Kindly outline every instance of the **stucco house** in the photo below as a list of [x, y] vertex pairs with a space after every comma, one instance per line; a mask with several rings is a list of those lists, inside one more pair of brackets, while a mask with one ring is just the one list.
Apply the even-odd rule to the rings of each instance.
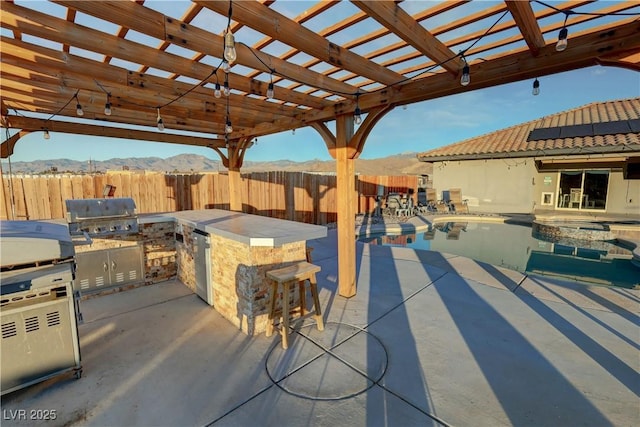
[[441, 199], [448, 189], [460, 188], [471, 212], [518, 213], [556, 212], [561, 213], [578, 212], [585, 214], [614, 214], [640, 218], [640, 97], [590, 104], [418, 154], [418, 160], [433, 163], [432, 185]]

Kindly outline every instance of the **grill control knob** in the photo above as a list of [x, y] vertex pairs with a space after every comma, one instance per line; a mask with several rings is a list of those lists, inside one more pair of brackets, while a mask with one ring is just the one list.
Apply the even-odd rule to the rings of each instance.
[[100, 227], [96, 227], [94, 230], [95, 233], [100, 233], [102, 231]]
[[126, 230], [131, 230], [131, 225], [129, 224], [128, 223], [125, 227]]
[[110, 227], [111, 232], [112, 231], [116, 231], [118, 228], [119, 227], [114, 225]]

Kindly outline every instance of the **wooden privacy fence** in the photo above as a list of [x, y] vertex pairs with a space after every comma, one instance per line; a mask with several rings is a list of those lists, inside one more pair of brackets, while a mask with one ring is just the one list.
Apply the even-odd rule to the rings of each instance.
[[[3, 176], [3, 182], [0, 212], [2, 219], [26, 219], [33, 220], [65, 218], [66, 212], [65, 199], [103, 198], [106, 185], [115, 186], [114, 197], [134, 198], [138, 213], [151, 213], [218, 208], [229, 209], [228, 175], [219, 173], [181, 174], [148, 173], [140, 174], [122, 172], [97, 175], [33, 175]], [[336, 221], [336, 176], [295, 172], [242, 173], [241, 187], [244, 212], [309, 223], [324, 224]], [[364, 176], [360, 175], [356, 177], [357, 212], [372, 212], [376, 206], [375, 196], [380, 193], [417, 191], [418, 176]]]

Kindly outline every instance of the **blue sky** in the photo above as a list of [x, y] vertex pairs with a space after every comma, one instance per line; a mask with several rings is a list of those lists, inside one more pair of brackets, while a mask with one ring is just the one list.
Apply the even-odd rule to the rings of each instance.
[[[397, 108], [385, 116], [372, 131], [360, 158], [377, 158], [407, 152], [419, 152], [478, 136], [500, 129], [594, 102], [640, 96], [640, 73], [625, 69], [610, 67], [592, 67], [540, 78], [541, 92], [537, 97], [531, 94], [532, 81], [524, 81], [460, 94]], [[30, 134], [21, 139], [16, 146], [11, 161], [26, 161], [65, 158], [76, 160], [104, 160], [116, 157], [168, 157], [185, 153], [195, 153], [217, 160], [217, 154], [211, 149], [178, 145], [65, 134], [52, 132], [50, 140], [44, 140], [41, 133]], [[258, 143], [247, 152], [245, 160], [254, 161], [287, 159], [297, 161], [318, 159], [331, 160], [324, 142], [312, 128], [300, 128], [294, 134], [290, 131], [258, 138]]]

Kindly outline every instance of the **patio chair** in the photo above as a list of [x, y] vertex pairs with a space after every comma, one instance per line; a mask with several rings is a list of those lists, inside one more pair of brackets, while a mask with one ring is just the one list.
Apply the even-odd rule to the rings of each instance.
[[383, 209], [383, 215], [397, 215], [397, 210], [402, 209], [401, 196], [397, 193], [389, 193], [386, 198], [385, 206]]
[[417, 196], [417, 205], [415, 208], [417, 213], [428, 213], [432, 210], [427, 196], [427, 192], [425, 191], [418, 191]]
[[433, 212], [434, 211], [438, 213], [449, 213], [449, 206], [441, 200], [437, 199], [437, 191], [431, 188], [426, 190], [427, 206], [429, 211]]
[[448, 195], [449, 193], [449, 200], [446, 202], [449, 206], [450, 210], [456, 213], [469, 213], [469, 211], [466, 199], [462, 199], [462, 190], [458, 188], [454, 188], [449, 190]]

